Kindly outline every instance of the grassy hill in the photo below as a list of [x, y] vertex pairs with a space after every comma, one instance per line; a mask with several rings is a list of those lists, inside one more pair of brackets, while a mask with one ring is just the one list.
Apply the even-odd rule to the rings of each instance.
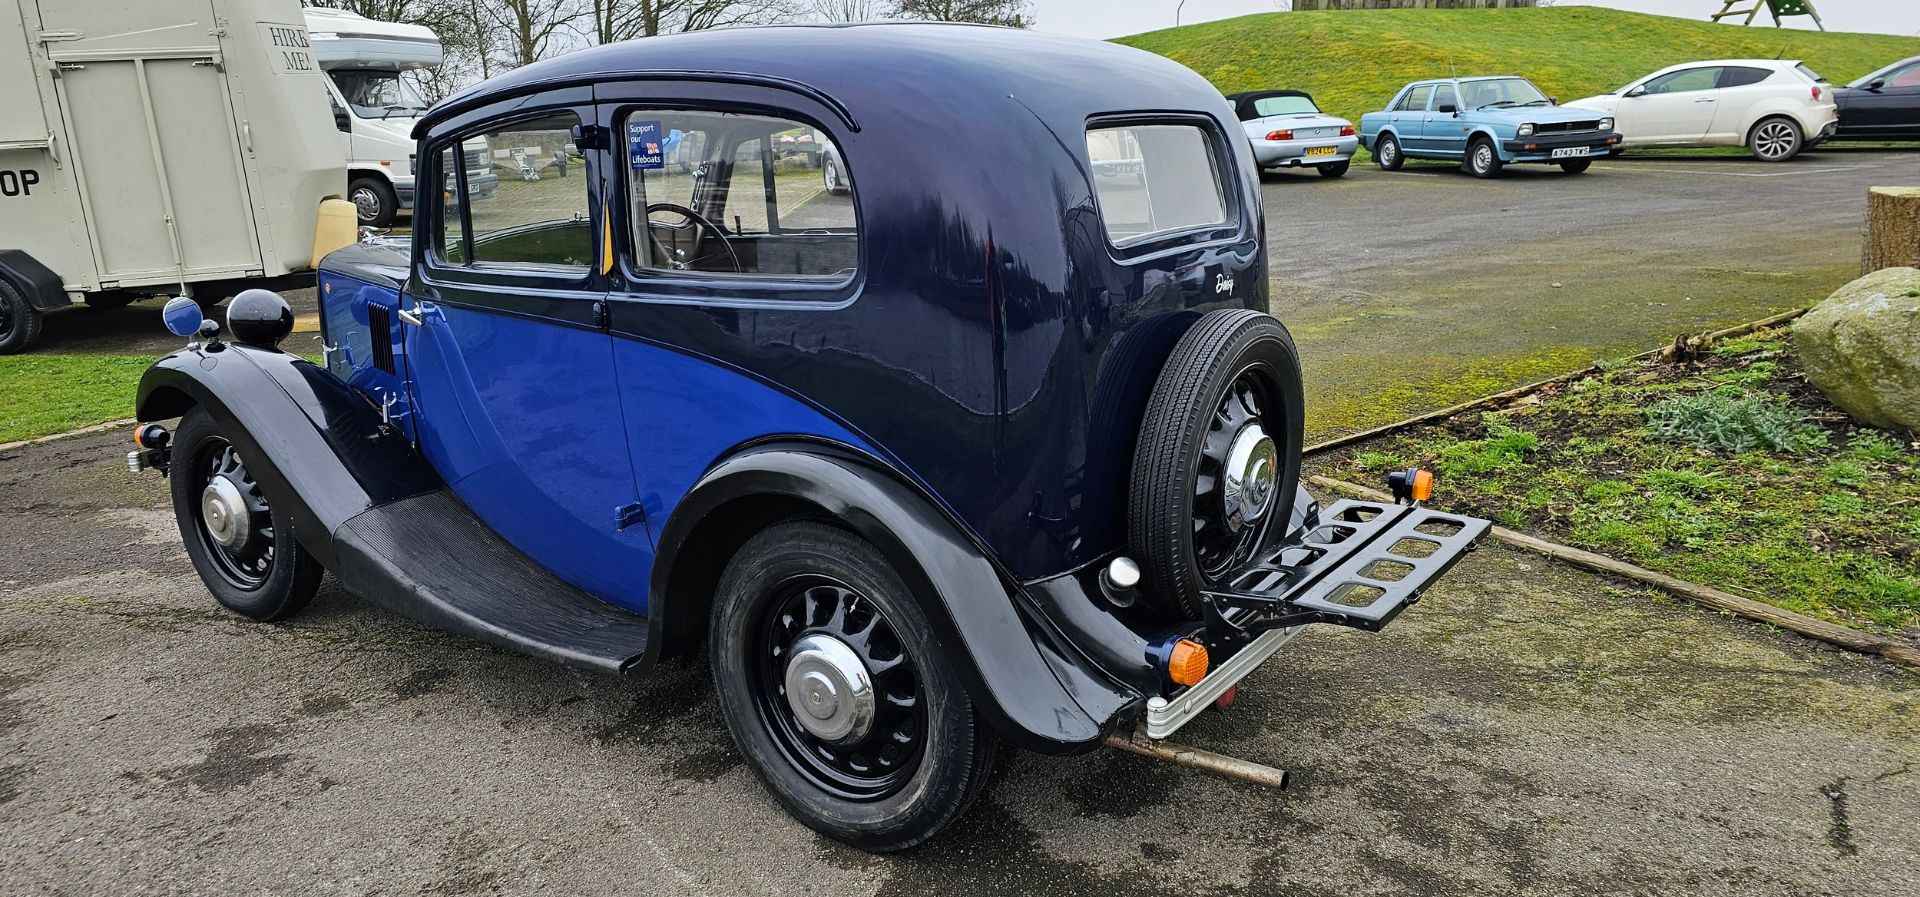
[[1799, 58], [1838, 86], [1898, 59], [1920, 55], [1920, 38], [1718, 25], [1703, 21], [1587, 7], [1491, 10], [1386, 10], [1260, 14], [1126, 37], [1119, 42], [1167, 56], [1196, 70], [1225, 92], [1273, 88], [1307, 89], [1330, 112], [1357, 119], [1361, 113], [1382, 108], [1395, 90], [1410, 80], [1447, 75], [1520, 74], [1550, 94], [1568, 100], [1612, 90], [1643, 74], [1677, 63], [1712, 58]]

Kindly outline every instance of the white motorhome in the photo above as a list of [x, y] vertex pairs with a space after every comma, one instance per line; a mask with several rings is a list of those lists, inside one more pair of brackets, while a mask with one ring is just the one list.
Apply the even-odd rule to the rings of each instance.
[[43, 313], [82, 300], [97, 306], [116, 306], [151, 294], [192, 294], [205, 302], [310, 269], [324, 251], [352, 239], [352, 222], [342, 206], [344, 157], [330, 133], [320, 85], [326, 80], [310, 52], [299, 0], [142, 0], [136, 3], [82, 3], [69, 0], [0, 0], [0, 355], [22, 350], [39, 334]]
[[410, 132], [427, 105], [403, 73], [438, 66], [443, 58], [442, 45], [432, 30], [423, 26], [372, 20], [351, 12], [312, 6], [304, 11], [315, 59], [328, 77], [325, 85], [348, 162], [348, 198], [354, 203], [361, 226], [388, 227], [400, 211], [411, 208], [415, 189], [411, 161], [415, 148]]

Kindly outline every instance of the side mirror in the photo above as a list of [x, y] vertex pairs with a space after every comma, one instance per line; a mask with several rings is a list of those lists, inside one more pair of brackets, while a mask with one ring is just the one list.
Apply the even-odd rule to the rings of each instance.
[[1644, 87], [1637, 86], [1625, 92], [1623, 96], [1630, 99], [1639, 97], [1645, 95], [1646, 91]]
[[344, 132], [351, 132], [351, 122], [350, 115], [345, 109], [336, 109], [334, 112], [334, 119], [338, 130]]
[[1441, 103], [1436, 108], [1436, 112], [1444, 114], [1457, 114], [1458, 108], [1456, 104], [1452, 103]]
[[1559, 105], [1557, 96], [1549, 96], [1547, 98], [1550, 105], [1555, 106]]
[[190, 338], [199, 332], [205, 319], [200, 307], [194, 299], [187, 297], [177, 297], [168, 301], [162, 309], [163, 320], [168, 331], [179, 337]]
[[1886, 85], [1886, 78], [1876, 78], [1867, 85], [1867, 90], [1877, 92], [1883, 89]]

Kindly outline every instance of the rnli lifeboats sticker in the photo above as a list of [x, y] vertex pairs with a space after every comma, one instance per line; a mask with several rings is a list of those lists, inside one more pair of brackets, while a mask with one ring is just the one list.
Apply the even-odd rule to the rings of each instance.
[[660, 120], [647, 121], [629, 120], [627, 124], [627, 138], [629, 150], [630, 166], [633, 170], [658, 170], [665, 168], [664, 155], [665, 136]]
[[278, 74], [298, 74], [319, 73], [319, 68], [312, 53], [308, 33], [304, 27], [260, 22], [259, 26], [271, 66]]

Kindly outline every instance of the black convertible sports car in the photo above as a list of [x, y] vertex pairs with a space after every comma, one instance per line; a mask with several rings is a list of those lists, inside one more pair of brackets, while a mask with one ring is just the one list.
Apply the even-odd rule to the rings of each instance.
[[1914, 57], [1892, 64], [1834, 91], [1839, 114], [1839, 128], [1832, 140], [1920, 140], [1920, 57]]

